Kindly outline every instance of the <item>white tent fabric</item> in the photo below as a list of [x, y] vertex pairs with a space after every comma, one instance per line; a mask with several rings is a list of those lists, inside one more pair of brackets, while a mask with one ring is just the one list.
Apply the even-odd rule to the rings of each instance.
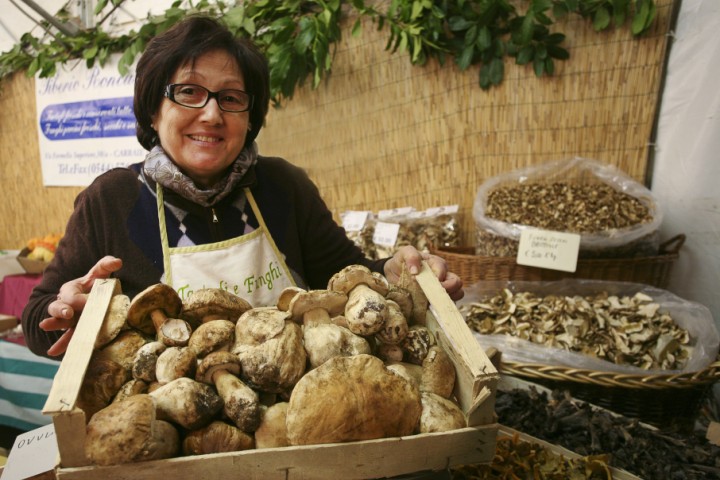
[[673, 268], [669, 290], [683, 298], [703, 304], [711, 310], [716, 324], [720, 330], [720, 89], [717, 84], [720, 77], [720, 36], [716, 34], [720, 21], [720, 3], [716, 0], [683, 0], [671, 48], [665, 87], [660, 108], [654, 169], [651, 189], [664, 209], [665, 217], [661, 231], [666, 239], [678, 233], [685, 233], [688, 239], [680, 252], [679, 260]]

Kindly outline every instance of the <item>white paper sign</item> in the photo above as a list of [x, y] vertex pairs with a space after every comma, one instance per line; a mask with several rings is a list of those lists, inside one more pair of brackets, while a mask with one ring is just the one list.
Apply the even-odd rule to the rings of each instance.
[[376, 222], [375, 229], [373, 235], [373, 243], [377, 245], [389, 247], [394, 247], [398, 236], [400, 225], [396, 223], [380, 222]]
[[569, 272], [575, 272], [577, 265], [581, 235], [576, 234], [534, 229], [525, 229], [521, 233], [516, 263], [523, 265]]
[[53, 423], [17, 436], [2, 473], [2, 480], [21, 480], [36, 475], [53, 470], [57, 462], [58, 452], [57, 442]]
[[143, 160], [147, 152], [141, 147], [136, 137], [133, 107], [134, 73], [126, 76], [120, 75], [117, 65], [119, 56], [115, 55], [102, 67], [97, 65], [90, 69], [81, 61], [59, 67], [57, 72], [52, 78], [37, 78], [35, 82], [39, 145], [44, 186], [88, 186], [95, 177], [112, 168], [125, 166]]
[[357, 232], [362, 230], [370, 214], [370, 211], [347, 211], [342, 214], [342, 225], [346, 232]]

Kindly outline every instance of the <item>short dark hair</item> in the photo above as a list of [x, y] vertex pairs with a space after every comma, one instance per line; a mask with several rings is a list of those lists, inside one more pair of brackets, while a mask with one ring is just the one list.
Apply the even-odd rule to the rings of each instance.
[[221, 50], [227, 52], [236, 62], [243, 75], [245, 90], [255, 97], [249, 115], [250, 124], [252, 128], [247, 134], [244, 147], [251, 145], [262, 127], [269, 107], [270, 92], [269, 85], [269, 71], [267, 59], [250, 39], [236, 36], [216, 19], [202, 15], [190, 15], [164, 32], [152, 38], [138, 62], [134, 87], [134, 113], [137, 121], [136, 134], [141, 145], [148, 150], [159, 144], [157, 133], [152, 127], [152, 117], [157, 113], [164, 98], [164, 89], [177, 70], [185, 65], [192, 65], [202, 55], [213, 50]]

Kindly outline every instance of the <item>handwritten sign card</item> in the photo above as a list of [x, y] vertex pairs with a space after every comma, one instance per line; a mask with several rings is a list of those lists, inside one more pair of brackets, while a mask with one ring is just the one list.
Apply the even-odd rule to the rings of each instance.
[[20, 480], [53, 470], [57, 462], [58, 454], [57, 442], [53, 423], [17, 436], [2, 474], [2, 480]]
[[576, 234], [535, 229], [525, 229], [521, 233], [516, 263], [523, 265], [556, 270], [570, 272], [576, 271], [581, 236]]

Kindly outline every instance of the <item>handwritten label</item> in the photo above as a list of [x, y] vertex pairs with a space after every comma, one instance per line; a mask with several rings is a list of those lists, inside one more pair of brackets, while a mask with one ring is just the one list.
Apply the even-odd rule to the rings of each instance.
[[533, 229], [522, 230], [518, 247], [517, 264], [569, 272], [576, 272], [577, 262], [581, 236], [576, 234]]
[[20, 480], [53, 470], [57, 462], [58, 450], [53, 423], [17, 436], [2, 473], [2, 480]]

